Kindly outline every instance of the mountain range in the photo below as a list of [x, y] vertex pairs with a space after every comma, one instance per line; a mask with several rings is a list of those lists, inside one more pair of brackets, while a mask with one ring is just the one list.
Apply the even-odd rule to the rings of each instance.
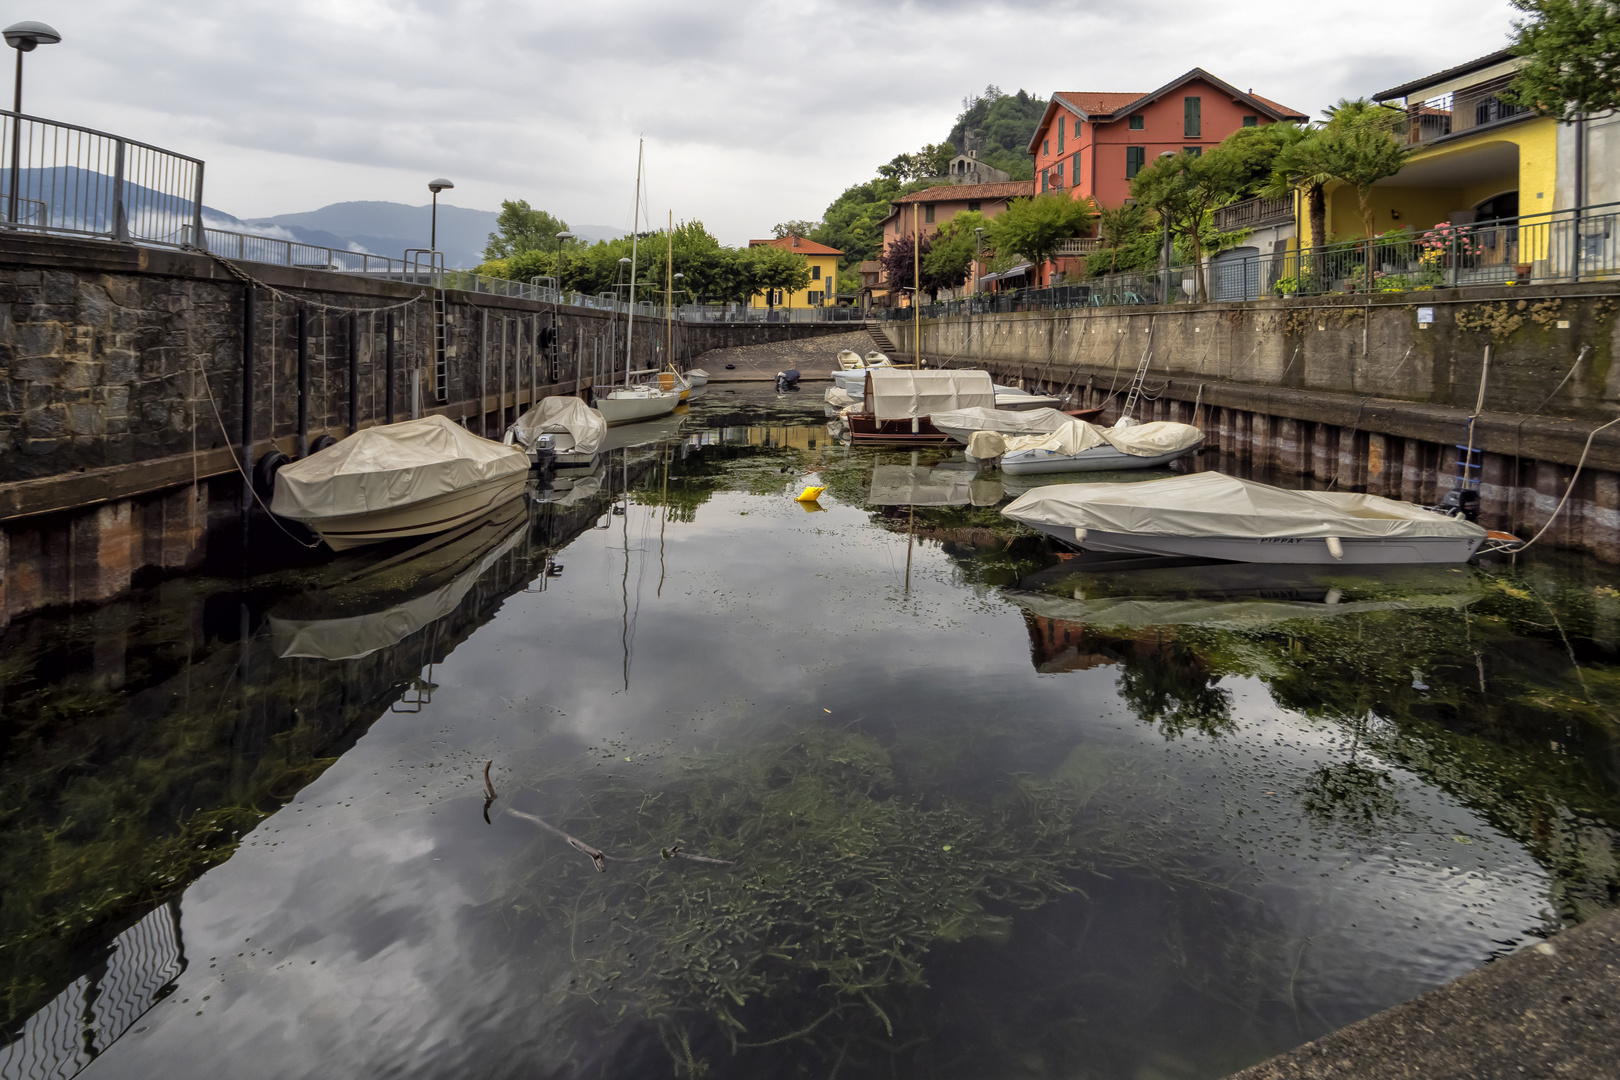
[[[385, 201], [351, 201], [331, 204], [312, 211], [282, 214], [269, 217], [242, 219], [205, 206], [208, 227], [244, 232], [260, 233], [341, 250], [362, 250], [376, 254], [398, 257], [407, 249], [428, 247], [432, 204], [417, 206]], [[437, 240], [448, 267], [472, 267], [481, 262], [488, 235], [496, 230], [497, 212], [438, 204]], [[570, 230], [587, 243], [626, 235], [628, 230], [596, 225], [577, 225]]]

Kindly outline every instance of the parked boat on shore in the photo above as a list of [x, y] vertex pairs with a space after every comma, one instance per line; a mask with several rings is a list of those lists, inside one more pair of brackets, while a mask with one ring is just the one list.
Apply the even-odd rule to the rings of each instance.
[[1160, 467], [1198, 451], [1204, 444], [1204, 433], [1195, 426], [1171, 422], [1157, 422], [1105, 429], [1078, 419], [1067, 419], [1066, 423], [1048, 432], [1007, 438], [999, 468], [1012, 475], [1024, 474], [1127, 470]]
[[1001, 512], [1068, 544], [1088, 550], [1207, 558], [1238, 562], [1334, 564], [1463, 563], [1488, 541], [1511, 541], [1507, 534], [1492, 534], [1477, 524], [1410, 504], [1370, 495], [1344, 492], [1291, 491], [1212, 472], [1138, 483], [1051, 485], [1024, 493]]
[[364, 429], [325, 449], [278, 470], [270, 510], [279, 516], [304, 523], [337, 551], [402, 537], [430, 535], [449, 530], [487, 513], [523, 492], [530, 461], [523, 450], [472, 434], [445, 417], [437, 415]]

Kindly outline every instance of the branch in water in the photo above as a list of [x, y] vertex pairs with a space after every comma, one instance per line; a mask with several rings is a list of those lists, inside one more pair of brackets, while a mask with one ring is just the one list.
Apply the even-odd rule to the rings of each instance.
[[658, 857], [666, 860], [679, 858], [714, 865], [733, 865], [731, 861], [683, 852], [678, 844], [661, 850], [657, 853], [634, 857], [611, 856], [591, 846], [532, 814], [509, 808], [506, 812], [531, 822], [561, 838], [571, 846], [590, 857], [599, 872], [606, 872], [606, 862], [635, 863]]

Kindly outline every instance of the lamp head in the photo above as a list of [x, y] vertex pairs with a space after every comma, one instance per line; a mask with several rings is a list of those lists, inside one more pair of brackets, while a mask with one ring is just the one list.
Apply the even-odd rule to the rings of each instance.
[[436, 195], [442, 191], [455, 188], [453, 182], [444, 178], [438, 178], [429, 181], [427, 186], [432, 193]]
[[575, 234], [565, 231], [556, 234], [556, 239], [559, 241], [563, 241], [576, 239]]
[[39, 45], [60, 43], [61, 36], [56, 30], [43, 22], [35, 21], [22, 21], [5, 28], [3, 32], [7, 45], [21, 52], [33, 51]]
[[684, 273], [677, 273], [673, 275], [673, 280], [678, 281], [684, 280]]
[[621, 257], [618, 261], [621, 266], [629, 265], [631, 261], [628, 257]]

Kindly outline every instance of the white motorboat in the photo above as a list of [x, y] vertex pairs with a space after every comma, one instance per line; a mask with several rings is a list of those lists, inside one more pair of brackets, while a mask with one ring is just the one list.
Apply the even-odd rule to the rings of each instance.
[[994, 384], [996, 408], [1007, 411], [1020, 411], [1046, 409], [1058, 409], [1063, 403], [1063, 399], [1054, 396], [1033, 394], [1016, 387]]
[[931, 416], [934, 426], [958, 442], [966, 444], [976, 431], [993, 431], [1008, 437], [1044, 434], [1055, 431], [1072, 422], [1074, 418], [1053, 408], [1038, 408], [1027, 410], [1006, 410], [998, 408], [977, 407], [936, 413]]
[[654, 386], [643, 384], [617, 387], [596, 399], [595, 405], [610, 426], [632, 423], [669, 415], [681, 403], [681, 391], [673, 389], [667, 390]]
[[446, 531], [486, 514], [522, 493], [530, 465], [524, 450], [474, 435], [445, 417], [434, 416], [364, 429], [321, 451], [281, 468], [276, 474], [270, 510], [279, 516], [304, 523], [337, 551], [403, 537], [426, 536]]
[[1024, 474], [1127, 470], [1159, 467], [1195, 452], [1204, 444], [1204, 433], [1195, 426], [1171, 422], [1157, 422], [1105, 429], [1075, 418], [1048, 433], [1009, 437], [1000, 464], [1002, 471], [1013, 475]]
[[709, 381], [710, 376], [706, 370], [699, 368], [692, 368], [685, 372], [684, 374], [690, 385], [695, 388], [706, 386]]
[[561, 467], [582, 466], [592, 461], [600, 447], [608, 425], [602, 413], [575, 397], [559, 395], [542, 399], [518, 418], [508, 430], [504, 442], [523, 448], [532, 462], [536, 460], [540, 434], [551, 435], [556, 464]]
[[1003, 509], [1002, 513], [1068, 544], [1090, 550], [1264, 563], [1369, 565], [1408, 563], [1465, 563], [1487, 542], [1518, 542], [1506, 534], [1494, 534], [1464, 519], [1376, 496], [1343, 492], [1291, 491], [1212, 472], [1138, 483], [1051, 485], [1028, 491]]

